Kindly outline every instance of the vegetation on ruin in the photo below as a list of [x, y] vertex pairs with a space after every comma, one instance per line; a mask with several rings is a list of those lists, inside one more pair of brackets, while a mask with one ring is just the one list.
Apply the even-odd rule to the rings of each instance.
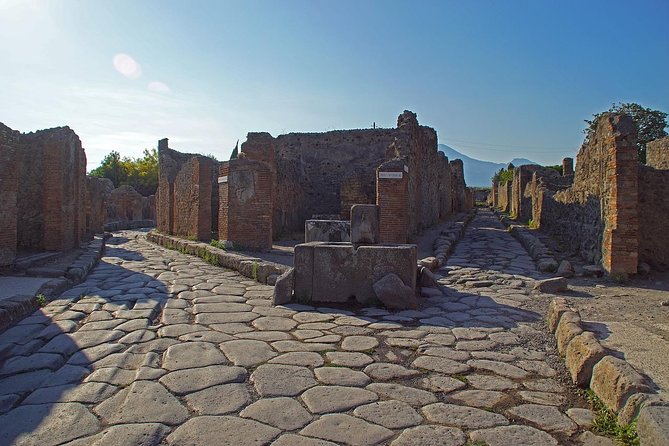
[[658, 110], [654, 110], [647, 108], [635, 103], [614, 103], [609, 110], [599, 113], [593, 115], [593, 120], [584, 120], [589, 126], [583, 131], [586, 135], [585, 143], [586, 145], [594, 133], [596, 127], [596, 123], [599, 117], [606, 113], [625, 113], [631, 117], [637, 128], [637, 140], [639, 159], [642, 163], [646, 163], [646, 147], [647, 143], [667, 135], [666, 129], [667, 125], [667, 113]]
[[550, 165], [548, 166], [543, 166], [546, 168], [551, 169], [557, 171], [562, 177], [563, 173], [563, 166], [561, 165]]
[[594, 433], [610, 437], [616, 440], [618, 444], [626, 446], [639, 446], [639, 438], [636, 431], [636, 420], [626, 426], [620, 425], [616, 414], [608, 408], [598, 396], [591, 389], [585, 390], [585, 397], [589, 404], [591, 409], [595, 414], [592, 430]]
[[509, 182], [513, 181], [513, 165], [510, 164], [511, 168], [503, 169], [504, 168], [501, 169], [497, 172], [495, 174], [492, 178], [492, 182], [495, 183], [500, 183]]
[[103, 160], [100, 166], [90, 172], [90, 175], [99, 178], [106, 178], [112, 181], [115, 188], [125, 185], [130, 185], [143, 196], [147, 196], [155, 194], [158, 186], [158, 153], [156, 148], [151, 149], [145, 149], [143, 156], [138, 158], [122, 157], [119, 152], [115, 151], [110, 152]]
[[35, 295], [38, 304], [41, 308], [42, 307], [46, 306], [47, 302], [47, 299], [45, 295], [40, 293], [36, 297]]

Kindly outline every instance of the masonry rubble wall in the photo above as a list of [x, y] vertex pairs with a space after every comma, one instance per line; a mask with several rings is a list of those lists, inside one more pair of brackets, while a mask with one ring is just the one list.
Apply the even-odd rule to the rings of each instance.
[[643, 218], [639, 218], [639, 261], [647, 263], [654, 268], [660, 270], [669, 270], [669, 231], [657, 229], [667, 227], [667, 218], [669, 214], [669, 136], [647, 144], [647, 165], [639, 165], [639, 215]]
[[522, 165], [514, 168], [513, 174], [513, 178], [511, 186], [511, 194], [509, 206], [509, 211], [512, 216], [521, 221], [529, 221], [532, 217], [532, 199], [531, 195], [525, 193], [528, 185], [532, 180], [534, 172], [542, 168], [536, 165]]
[[68, 127], [61, 127], [22, 134], [0, 123], [0, 158], [6, 167], [0, 175], [0, 201], [3, 206], [2, 211], [3, 234], [0, 239], [0, 265], [12, 265], [17, 252], [48, 250], [60, 251], [76, 247], [86, 238], [86, 211], [87, 185], [85, 172], [86, 158], [81, 142], [75, 132]]
[[195, 238], [199, 240], [207, 241], [211, 239], [212, 231], [216, 226], [212, 218], [218, 212], [212, 198], [216, 175], [218, 171], [218, 163], [211, 158], [201, 155], [181, 153], [169, 148], [167, 139], [159, 140], [159, 182], [156, 197], [156, 214], [158, 230], [172, 235]]
[[93, 237], [93, 235], [104, 231], [104, 225], [107, 221], [108, 209], [108, 201], [111, 194], [114, 189], [112, 181], [106, 178], [99, 178], [87, 176], [86, 217], [86, 232], [88, 237]]
[[497, 184], [497, 208], [504, 212], [509, 212], [512, 192], [512, 182], [507, 181]]

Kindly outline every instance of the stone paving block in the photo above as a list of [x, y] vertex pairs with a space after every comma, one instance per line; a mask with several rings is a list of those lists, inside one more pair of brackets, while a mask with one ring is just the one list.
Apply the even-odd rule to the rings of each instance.
[[390, 400], [386, 401], [377, 402], [357, 407], [353, 412], [354, 415], [372, 423], [377, 424], [390, 429], [401, 429], [418, 425], [424, 420], [409, 404], [400, 401]]
[[262, 364], [251, 375], [250, 379], [259, 394], [263, 397], [286, 396], [294, 396], [298, 395], [310, 387], [317, 385], [317, 381], [314, 379], [312, 371], [304, 367], [276, 364]]
[[467, 437], [464, 432], [457, 428], [442, 426], [421, 426], [404, 430], [397, 439], [392, 442], [390, 446], [412, 446], [416, 445], [427, 446], [462, 446], [466, 444]]
[[370, 446], [379, 444], [395, 435], [392, 431], [388, 429], [345, 414], [326, 414], [310, 424], [300, 431], [302, 435], [319, 438], [341, 444], [345, 444], [355, 446]]
[[308, 409], [315, 414], [321, 414], [335, 412], [342, 412], [361, 405], [376, 401], [379, 397], [373, 392], [355, 387], [337, 386], [319, 386], [313, 387], [305, 391], [301, 396]]
[[232, 383], [207, 387], [202, 390], [187, 394], [183, 399], [189, 407], [199, 415], [221, 415], [235, 412], [236, 413], [243, 407], [247, 405], [252, 401], [250, 393], [245, 385], [240, 383]]
[[238, 446], [244, 444], [254, 444], [261, 445], [268, 444], [281, 433], [279, 429], [251, 420], [230, 416], [201, 416], [192, 418], [174, 430], [167, 438], [167, 443], [173, 445], [203, 445], [212, 444], [223, 446]]
[[507, 425], [509, 424], [508, 419], [502, 415], [484, 410], [461, 405], [438, 403], [434, 403], [422, 408], [422, 412], [426, 419], [431, 422], [456, 426], [465, 429], [479, 429]]
[[198, 368], [182, 369], [168, 373], [161, 377], [159, 381], [164, 385], [173, 393], [178, 395], [190, 393], [216, 385], [237, 382], [243, 382], [247, 375], [247, 370], [241, 367], [236, 367], [221, 365], [214, 365]]
[[314, 418], [302, 406], [299, 402], [292, 398], [282, 397], [277, 398], [261, 399], [255, 402], [240, 412], [240, 417], [249, 418], [279, 428], [279, 429], [292, 431], [306, 426]]

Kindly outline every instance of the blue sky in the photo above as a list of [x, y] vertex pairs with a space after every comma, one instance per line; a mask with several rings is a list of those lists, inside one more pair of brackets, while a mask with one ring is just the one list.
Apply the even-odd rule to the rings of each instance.
[[286, 1], [62, 0], [0, 0], [0, 122], [23, 132], [67, 124], [79, 134], [87, 153], [90, 170], [112, 149], [134, 157], [166, 136], [177, 150], [211, 154], [225, 160], [239, 138], [243, 142], [248, 131], [267, 131], [275, 135], [296, 131], [320, 131], [377, 126], [394, 127], [397, 115], [407, 108], [417, 113], [420, 123], [436, 128], [440, 141], [476, 158], [500, 162], [523, 156], [548, 165], [575, 154], [583, 139], [583, 120], [619, 101], [630, 101], [669, 112], [669, 1], [559, 1], [528, 0], [488, 1]]

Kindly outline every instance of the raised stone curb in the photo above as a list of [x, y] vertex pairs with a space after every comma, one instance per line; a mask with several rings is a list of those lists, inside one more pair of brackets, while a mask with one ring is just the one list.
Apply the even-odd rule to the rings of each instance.
[[[611, 355], [609, 350], [602, 346], [593, 333], [584, 329], [579, 312], [569, 306], [566, 298], [555, 298], [550, 303], [547, 318], [548, 329], [554, 334], [560, 353], [564, 355], [565, 363], [574, 383], [580, 387], [589, 387], [602, 401], [607, 407], [618, 415], [619, 423], [629, 424], [640, 414], [645, 414], [643, 419], [639, 416], [639, 427], [638, 432], [642, 445], [668, 444], [665, 439], [669, 437], [666, 427], [662, 429], [662, 424], [669, 416], [669, 404], [653, 393], [646, 378], [639, 373], [627, 362]], [[663, 408], [649, 410], [656, 407]]]
[[230, 252], [224, 250], [205, 243], [187, 240], [177, 237], [159, 233], [154, 230], [146, 234], [146, 239], [151, 242], [157, 244], [166, 248], [176, 250], [183, 253], [200, 257], [218, 266], [237, 271], [241, 274], [263, 284], [274, 285], [279, 276], [289, 271], [291, 267], [238, 253]]
[[445, 265], [449, 255], [450, 255], [458, 242], [463, 236], [468, 225], [475, 216], [476, 214], [476, 209], [472, 209], [466, 213], [458, 215], [450, 225], [442, 230], [440, 234], [435, 240], [433, 245], [434, 255], [439, 263], [439, 267]]
[[493, 210], [500, 219], [503, 224], [509, 228], [509, 232], [517, 239], [536, 263], [539, 270], [543, 272], [555, 272], [558, 268], [558, 263], [553, 252], [547, 247], [536, 237], [532, 233], [532, 231], [525, 226], [517, 224], [507, 216], [494, 209]]
[[15, 322], [22, 319], [40, 307], [36, 296], [42, 294], [49, 300], [61, 294], [63, 291], [84, 280], [89, 271], [95, 266], [101, 257], [105, 246], [105, 241], [108, 235], [103, 236], [95, 236], [93, 240], [89, 242], [84, 251], [67, 269], [64, 276], [54, 278], [43, 284], [34, 296], [30, 295], [15, 296], [7, 299], [0, 300], [0, 332], [4, 331], [8, 327]]

